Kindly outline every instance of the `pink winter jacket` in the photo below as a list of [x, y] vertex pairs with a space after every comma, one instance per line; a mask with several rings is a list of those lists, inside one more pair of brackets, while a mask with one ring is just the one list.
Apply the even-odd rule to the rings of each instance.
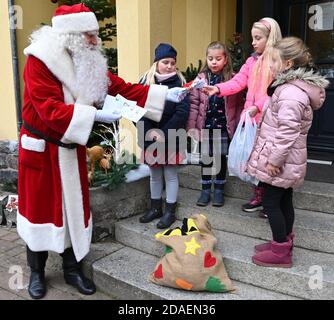
[[[205, 125], [206, 118], [206, 114], [209, 104], [209, 97], [198, 89], [196, 89], [191, 91], [190, 96], [190, 111], [186, 128], [188, 132], [191, 129], [197, 129], [200, 133]], [[226, 97], [225, 98], [225, 110], [227, 122], [227, 130], [231, 140], [239, 122], [241, 112], [243, 108], [244, 99], [243, 96], [243, 92]], [[197, 76], [201, 79], [205, 78], [205, 75], [202, 73]], [[199, 136], [200, 140], [203, 137]]]
[[258, 80], [255, 86], [254, 85], [255, 80], [253, 74], [253, 70], [257, 61], [259, 57], [257, 54], [253, 54], [252, 56], [247, 59], [245, 63], [241, 68], [239, 72], [230, 80], [216, 85], [220, 91], [219, 97], [224, 96], [228, 96], [239, 92], [248, 87], [247, 94], [243, 112], [251, 106], [256, 106], [259, 111], [255, 117], [257, 124], [261, 117], [263, 107], [268, 97], [268, 94], [261, 94], [259, 88], [261, 88], [262, 83]]
[[[273, 85], [276, 88], [272, 97], [268, 99], [263, 112], [263, 117], [260, 121], [254, 146], [246, 169], [249, 174], [256, 177], [258, 180], [274, 186], [285, 188], [296, 187], [302, 184], [306, 173], [307, 161], [307, 135], [312, 123], [313, 115], [313, 110], [319, 109], [322, 105], [325, 99], [325, 89], [328, 84], [327, 80], [311, 71], [306, 72], [302, 67], [297, 70], [291, 70], [284, 74], [280, 75]], [[277, 176], [272, 177], [267, 174], [265, 169], [268, 163], [280, 168], [280, 172]]]

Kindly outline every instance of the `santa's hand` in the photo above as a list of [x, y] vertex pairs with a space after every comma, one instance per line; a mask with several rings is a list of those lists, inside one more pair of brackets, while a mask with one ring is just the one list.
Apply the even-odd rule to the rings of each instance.
[[174, 88], [168, 89], [167, 93], [166, 100], [169, 101], [177, 103], [182, 101], [184, 99], [188, 92], [187, 89], [178, 87], [176, 87]]
[[109, 124], [118, 120], [122, 117], [121, 113], [121, 109], [112, 111], [107, 108], [105, 108], [101, 110], [97, 110], [95, 117], [95, 121]]

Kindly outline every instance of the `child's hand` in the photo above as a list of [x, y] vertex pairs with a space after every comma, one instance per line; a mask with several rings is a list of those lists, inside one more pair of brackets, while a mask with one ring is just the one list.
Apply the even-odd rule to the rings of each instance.
[[253, 117], [255, 117], [257, 114], [259, 110], [258, 109], [256, 106], [252, 106], [248, 108], [247, 111], [248, 111], [250, 116]]
[[219, 92], [220, 92], [218, 87], [214, 86], [206, 86], [202, 88], [202, 93], [203, 91], [206, 95], [211, 96], [219, 94]]
[[273, 177], [277, 176], [280, 172], [280, 168], [270, 164], [268, 164], [265, 169], [267, 174], [272, 177]]

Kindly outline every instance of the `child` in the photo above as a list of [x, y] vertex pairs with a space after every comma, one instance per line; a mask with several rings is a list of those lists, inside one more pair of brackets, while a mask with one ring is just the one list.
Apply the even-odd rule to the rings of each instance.
[[[277, 22], [271, 18], [264, 18], [259, 21], [254, 23], [251, 31], [253, 42], [254, 53], [247, 60], [238, 74], [234, 76], [231, 80], [214, 86], [203, 89], [207, 94], [212, 95], [217, 94], [219, 97], [231, 95], [241, 91], [248, 87], [244, 111], [249, 110], [251, 116], [256, 118], [257, 123], [261, 116], [263, 105], [268, 97], [266, 92], [269, 85], [272, 81], [272, 76], [268, 62], [270, 49], [276, 42], [282, 38], [280, 28]], [[262, 202], [263, 188], [259, 187], [255, 187], [254, 195], [250, 201], [242, 206], [242, 209], [247, 212], [253, 212], [258, 210], [262, 210]]]
[[[189, 113], [189, 106], [187, 97], [180, 103], [167, 102], [160, 123], [145, 118], [141, 121], [144, 126], [144, 142], [139, 142], [139, 146], [144, 149], [144, 160], [150, 167], [151, 208], [145, 215], [140, 218], [140, 223], [147, 223], [157, 218], [162, 217], [156, 226], [160, 229], [168, 228], [176, 219], [176, 210], [178, 190], [179, 186], [177, 170], [177, 165], [182, 163], [182, 161], [185, 157], [186, 143], [182, 146], [176, 138], [168, 145], [168, 140], [171, 129], [177, 129], [185, 128]], [[170, 44], [161, 43], [156, 49], [154, 63], [151, 68], [143, 77], [140, 81], [143, 84], [159, 84], [168, 86], [168, 88], [178, 87], [182, 87], [185, 81], [182, 75], [176, 68], [176, 62], [177, 52]], [[166, 188], [166, 203], [164, 215], [162, 211], [162, 202], [163, 178], [165, 178]], [[153, 153], [150, 147], [154, 142], [162, 146], [163, 154], [158, 154], [161, 148], [157, 148]], [[172, 149], [166, 148], [174, 145]]]
[[[239, 120], [242, 107], [242, 95], [232, 95], [226, 98], [220, 98], [216, 96], [209, 97], [198, 89], [190, 91], [190, 112], [187, 127], [188, 134], [198, 141], [202, 141], [202, 148], [205, 143], [209, 143], [209, 156], [211, 157], [217, 153], [217, 148], [214, 148], [213, 135], [213, 129], [220, 130], [220, 169], [213, 181], [212, 176], [205, 173], [205, 170], [212, 167], [212, 164], [202, 164], [202, 190], [199, 198], [197, 202], [197, 206], [207, 206], [210, 200], [212, 181], [214, 184], [214, 192], [212, 206], [222, 207], [224, 203], [224, 186], [226, 179], [227, 161], [226, 157], [229, 142], [232, 137]], [[207, 84], [212, 85], [231, 79], [232, 75], [232, 68], [231, 59], [227, 47], [223, 44], [219, 42], [213, 42], [207, 47], [206, 58], [206, 64], [197, 78], [206, 80]], [[203, 135], [203, 129], [208, 129], [208, 135]], [[210, 139], [207, 141], [203, 141], [206, 137]]]
[[321, 107], [325, 99], [325, 89], [328, 84], [327, 80], [314, 72], [310, 53], [300, 38], [288, 37], [278, 42], [272, 50], [271, 69], [276, 79], [268, 90], [269, 100], [264, 111], [264, 116], [261, 120], [253, 151], [248, 162], [247, 172], [258, 179], [264, 189], [263, 204], [265, 210], [269, 217], [269, 221], [273, 236], [273, 241], [255, 247], [256, 253], [252, 259], [254, 263], [262, 266], [283, 267], [292, 267], [292, 259], [294, 211], [292, 199], [293, 195], [293, 188], [302, 184], [306, 173], [307, 159], [307, 135], [312, 123], [313, 111]]

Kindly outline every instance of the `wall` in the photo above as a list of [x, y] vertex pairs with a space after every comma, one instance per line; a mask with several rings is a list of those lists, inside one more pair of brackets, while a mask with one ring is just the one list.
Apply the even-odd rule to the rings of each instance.
[[[117, 14], [118, 44], [118, 65], [119, 75], [127, 81], [137, 82], [139, 78], [150, 66], [153, 60], [155, 47], [161, 42], [169, 42], [178, 50], [177, 62], [179, 70], [184, 71], [192, 62], [196, 67], [200, 58], [204, 63], [206, 49], [209, 43], [215, 40], [227, 41], [235, 31], [236, 19], [236, 0], [159, 0], [116, 0]], [[135, 147], [136, 143], [136, 129], [129, 121], [121, 120], [121, 129], [124, 130], [122, 148], [138, 154], [139, 150]]]
[[0, 95], [1, 99], [0, 114], [0, 140], [13, 140], [17, 139], [16, 111], [15, 102], [14, 81], [12, 63], [12, 54], [10, 36], [10, 31], [8, 9], [8, 1], [0, 1], [0, 41], [1, 45], [0, 56]]
[[19, 29], [16, 31], [17, 39], [17, 47], [19, 58], [19, 65], [21, 84], [21, 97], [23, 97], [24, 84], [22, 76], [26, 60], [26, 58], [23, 53], [23, 51], [29, 44], [29, 37], [32, 32], [36, 29], [40, 27], [42, 23], [47, 24], [51, 24], [51, 19], [57, 6], [58, 5], [54, 4], [49, 0], [16, 0], [14, 5], [18, 5], [22, 7], [24, 16], [23, 25], [23, 29]]
[[151, 66], [155, 47], [161, 42], [170, 42], [178, 51], [178, 68], [184, 71], [190, 63], [197, 63], [198, 59], [204, 59], [207, 46], [211, 41], [218, 40], [226, 42], [230, 39], [235, 31], [236, 19], [236, 0], [231, 0], [162, 0], [158, 1], [152, 0], [116, 0], [117, 10], [118, 45], [119, 55], [119, 73], [129, 81], [137, 81], [138, 77]]

